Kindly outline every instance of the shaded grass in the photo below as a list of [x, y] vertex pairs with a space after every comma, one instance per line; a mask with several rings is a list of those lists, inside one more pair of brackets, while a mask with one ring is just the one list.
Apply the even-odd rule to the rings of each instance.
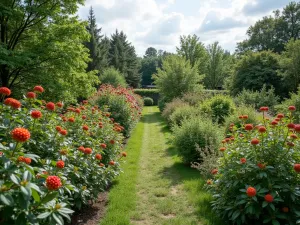
[[124, 173], [118, 179], [118, 184], [113, 187], [109, 194], [109, 201], [107, 213], [100, 225], [120, 225], [135, 224], [148, 225], [152, 224], [165, 225], [225, 225], [225, 223], [217, 219], [217, 217], [211, 210], [210, 202], [212, 197], [203, 189], [204, 182], [201, 178], [199, 172], [187, 165], [183, 164], [177, 153], [176, 149], [171, 145], [170, 138], [170, 132], [160, 114], [157, 107], [145, 107], [142, 121], [138, 124], [129, 141], [126, 150], [128, 154], [127, 162], [123, 165]]
[[129, 214], [135, 206], [136, 202], [136, 180], [138, 173], [139, 166], [138, 163], [140, 156], [140, 152], [141, 148], [144, 129], [144, 122], [145, 118], [142, 118], [133, 132], [131, 137], [128, 142], [126, 147], [126, 151], [128, 154], [126, 161], [122, 166], [124, 173], [120, 175], [111, 189], [108, 196], [109, 200], [107, 211], [104, 218], [100, 224], [105, 225], [130, 224], [130, 216]]

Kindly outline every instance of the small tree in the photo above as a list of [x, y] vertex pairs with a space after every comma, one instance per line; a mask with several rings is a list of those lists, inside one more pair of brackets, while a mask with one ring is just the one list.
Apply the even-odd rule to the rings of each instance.
[[236, 95], [244, 89], [256, 91], [260, 91], [265, 83], [267, 90], [273, 86], [277, 95], [283, 95], [282, 84], [280, 76], [279, 77], [277, 71], [279, 68], [279, 64], [278, 55], [269, 51], [263, 51], [261, 52], [249, 52], [240, 59], [237, 64], [231, 81], [230, 88], [232, 94]]
[[100, 75], [100, 78], [101, 84], [109, 84], [115, 87], [122, 86], [122, 87], [126, 87], [127, 86], [126, 81], [123, 75], [117, 70], [113, 68], [108, 68], [104, 70], [103, 74]]
[[167, 101], [171, 101], [173, 98], [180, 97], [187, 92], [193, 92], [197, 90], [202, 89], [202, 85], [200, 83], [203, 78], [198, 72], [196, 67], [191, 66], [190, 62], [181, 57], [176, 55], [172, 55], [165, 58], [162, 64], [162, 69], [158, 69], [158, 72], [153, 76], [154, 82], [157, 86], [159, 90], [162, 97]]
[[283, 72], [280, 73], [284, 78], [286, 84], [289, 88], [289, 91], [296, 92], [298, 87], [300, 83], [300, 40], [290, 40], [286, 46], [285, 49], [286, 49], [282, 56], [280, 60], [280, 65], [283, 71]]

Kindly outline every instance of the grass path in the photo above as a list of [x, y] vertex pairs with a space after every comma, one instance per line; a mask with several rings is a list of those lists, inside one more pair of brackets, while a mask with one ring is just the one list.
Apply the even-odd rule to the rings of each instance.
[[214, 220], [215, 216], [211, 213], [209, 203], [210, 197], [206, 192], [202, 190], [203, 183], [197, 171], [187, 166], [182, 164], [169, 140], [170, 133], [161, 117], [157, 107], [145, 107], [143, 113], [143, 118], [136, 128], [129, 140], [126, 150], [128, 154], [127, 162], [123, 164], [124, 172], [119, 178], [109, 193], [109, 202], [107, 212], [104, 218], [100, 223], [102, 225], [171, 225], [215, 225], [224, 224]]

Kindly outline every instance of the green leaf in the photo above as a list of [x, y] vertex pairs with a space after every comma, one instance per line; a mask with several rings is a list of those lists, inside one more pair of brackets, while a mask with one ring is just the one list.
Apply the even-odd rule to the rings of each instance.
[[29, 190], [24, 187], [22, 185], [21, 188], [20, 188], [22, 192], [26, 197], [30, 197], [31, 195], [32, 194], [28, 191]]
[[269, 218], [267, 218], [263, 220], [263, 223], [267, 223], [271, 221], [273, 219]]
[[45, 212], [43, 213], [38, 215], [37, 218], [40, 219], [44, 219], [48, 217], [50, 214], [51, 216], [51, 212]]
[[269, 204], [272, 210], [275, 211], [275, 206], [273, 204]]
[[11, 174], [10, 178], [12, 181], [13, 182], [18, 185], [20, 184], [20, 179], [16, 176], [13, 174]]
[[35, 184], [34, 183], [30, 183], [30, 187], [40, 193], [41, 193], [41, 191], [39, 187]]
[[233, 213], [232, 218], [233, 222], [237, 217], [238, 219], [239, 214], [240, 216], [240, 212], [241, 211], [237, 210]]
[[28, 173], [30, 172], [26, 170], [23, 175], [23, 181], [30, 181], [31, 179], [31, 173]]
[[35, 189], [32, 189], [32, 196], [36, 202], [40, 202], [40, 197], [38, 193]]
[[13, 200], [12, 196], [8, 195], [4, 195], [2, 194], [0, 195], [0, 199], [5, 205], [12, 206], [13, 206], [14, 201]]
[[272, 220], [272, 225], [280, 225], [280, 223], [276, 220]]
[[59, 215], [55, 215], [57, 214], [53, 213], [52, 216], [59, 225], [64, 225], [64, 222], [61, 216]]
[[262, 207], [265, 208], [268, 204], [269, 203], [265, 201], [262, 203]]
[[41, 200], [41, 204], [44, 204], [52, 200], [57, 197], [58, 193], [59, 192], [50, 192]]
[[61, 208], [57, 211], [62, 212], [67, 214], [71, 214], [75, 212], [74, 211], [68, 208]]

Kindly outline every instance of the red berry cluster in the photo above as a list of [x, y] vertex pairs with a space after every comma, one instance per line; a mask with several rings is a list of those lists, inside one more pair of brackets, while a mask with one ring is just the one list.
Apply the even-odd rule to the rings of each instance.
[[59, 189], [62, 185], [60, 178], [56, 176], [48, 176], [46, 180], [46, 185], [49, 190], [55, 190]]
[[0, 94], [4, 95], [5, 96], [9, 96], [11, 94], [11, 90], [9, 88], [5, 87], [1, 87], [0, 90]]
[[31, 117], [35, 119], [38, 119], [42, 117], [42, 113], [40, 111], [36, 110], [35, 110], [31, 112]]
[[30, 137], [30, 133], [27, 129], [23, 128], [15, 128], [15, 129], [11, 131], [11, 133], [12, 139], [13, 139], [18, 142], [26, 142]]

